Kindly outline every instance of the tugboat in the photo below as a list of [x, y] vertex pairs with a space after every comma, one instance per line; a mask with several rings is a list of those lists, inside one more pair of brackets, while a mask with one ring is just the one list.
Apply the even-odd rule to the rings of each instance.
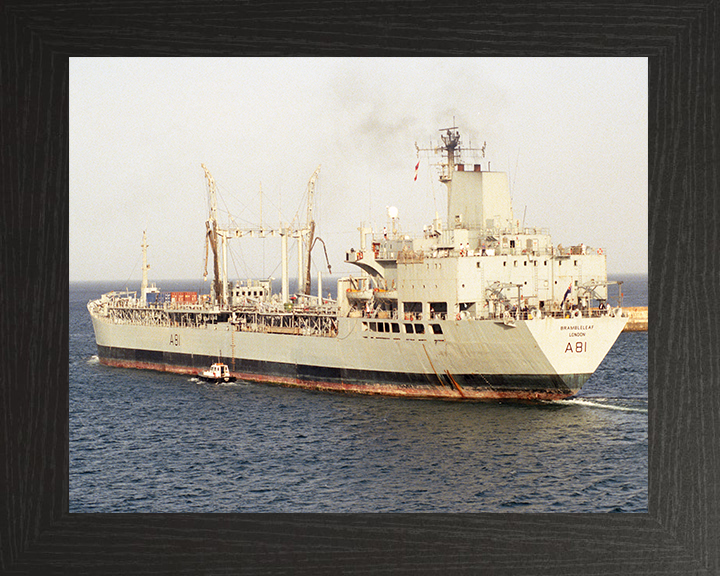
[[232, 382], [236, 380], [235, 376], [231, 376], [228, 366], [222, 363], [215, 363], [211, 365], [210, 369], [202, 371], [197, 375], [203, 380], [216, 383], [221, 382]]

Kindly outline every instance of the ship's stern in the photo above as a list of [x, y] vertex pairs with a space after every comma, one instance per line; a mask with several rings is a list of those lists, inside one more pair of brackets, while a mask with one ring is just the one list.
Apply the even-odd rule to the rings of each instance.
[[597, 369], [614, 344], [629, 319], [618, 310], [612, 315], [608, 314], [596, 317], [577, 316], [568, 318], [545, 317], [525, 321], [525, 325], [535, 340], [538, 347], [545, 356], [559, 378], [561, 378], [573, 395], [577, 393]]

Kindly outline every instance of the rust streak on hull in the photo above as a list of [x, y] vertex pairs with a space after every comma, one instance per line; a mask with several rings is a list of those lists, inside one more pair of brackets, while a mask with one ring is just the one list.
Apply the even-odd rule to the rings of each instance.
[[457, 382], [453, 377], [449, 371], [450, 370], [446, 370], [446, 373], [449, 378], [455, 387], [462, 398], [465, 398], [465, 393], [464, 395], [463, 391]]

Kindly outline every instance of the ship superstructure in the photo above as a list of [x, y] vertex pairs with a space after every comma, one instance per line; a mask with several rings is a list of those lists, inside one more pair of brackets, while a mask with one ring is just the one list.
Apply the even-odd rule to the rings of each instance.
[[[620, 307], [610, 306], [605, 253], [583, 244], [566, 248], [553, 245], [548, 230], [525, 227], [513, 218], [507, 175], [479, 163], [463, 164], [459, 130], [454, 127], [442, 130], [440, 179], [448, 189], [448, 213], [444, 224], [438, 215], [415, 237], [397, 233], [397, 208], [389, 209], [390, 228], [379, 234], [361, 225], [359, 246], [348, 249], [345, 260], [360, 272], [337, 280], [337, 299], [311, 295], [310, 256], [318, 239], [312, 216], [312, 197], [319, 166], [308, 182], [308, 207], [306, 223], [269, 228], [222, 228], [218, 225], [214, 180], [205, 166], [211, 209], [206, 225], [206, 254], [212, 251], [215, 274], [210, 294], [164, 293], [148, 286], [145, 256], [140, 299], [133, 293], [109, 293], [89, 303], [101, 363], [195, 374], [214, 362], [227, 364], [234, 378], [345, 392], [458, 399], [556, 399], [576, 393], [605, 357], [627, 321]], [[282, 292], [273, 295], [270, 279], [230, 282], [227, 277], [227, 240], [247, 235], [281, 236]], [[298, 249], [298, 294], [289, 295], [288, 240], [295, 239]], [[148, 247], [143, 236], [143, 254]]]
[[440, 178], [448, 187], [447, 227], [437, 218], [425, 227], [422, 236], [413, 238], [401, 235], [392, 226], [389, 235], [367, 241], [364, 230], [360, 250], [351, 249], [346, 256], [347, 261], [360, 267], [369, 277], [359, 285], [348, 278], [346, 290], [338, 290], [342, 310], [353, 309], [356, 301], [374, 295], [373, 309], [379, 307], [393, 315], [450, 318], [486, 318], [509, 315], [514, 319], [579, 310], [581, 314], [588, 315], [593, 304], [604, 309], [608, 300], [608, 285], [604, 250], [582, 244], [565, 248], [553, 245], [548, 230], [522, 226], [513, 218], [507, 173], [484, 170], [481, 163], [466, 165], [459, 161], [460, 137], [456, 128], [448, 128], [443, 136], [442, 150], [447, 153]]

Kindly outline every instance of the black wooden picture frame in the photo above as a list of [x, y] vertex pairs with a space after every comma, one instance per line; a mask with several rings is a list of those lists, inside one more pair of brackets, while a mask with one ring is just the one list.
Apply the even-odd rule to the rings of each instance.
[[[325, 574], [436, 573], [561, 575], [571, 574], [720, 574], [720, 325], [713, 307], [718, 301], [720, 246], [720, 13], [718, 0], [682, 2], [504, 2], [436, 6], [425, 2], [370, 3], [345, 1], [310, 4], [211, 1], [204, 3], [156, 0], [136, 4], [112, 1], [47, 4], [6, 0], [0, 7], [0, 187], [4, 193], [0, 227], [0, 355], [0, 574]], [[649, 58], [649, 311], [649, 514], [643, 514], [68, 514], [68, 60], [70, 56], [141, 56], [346, 55], [383, 56], [636, 56]]]

